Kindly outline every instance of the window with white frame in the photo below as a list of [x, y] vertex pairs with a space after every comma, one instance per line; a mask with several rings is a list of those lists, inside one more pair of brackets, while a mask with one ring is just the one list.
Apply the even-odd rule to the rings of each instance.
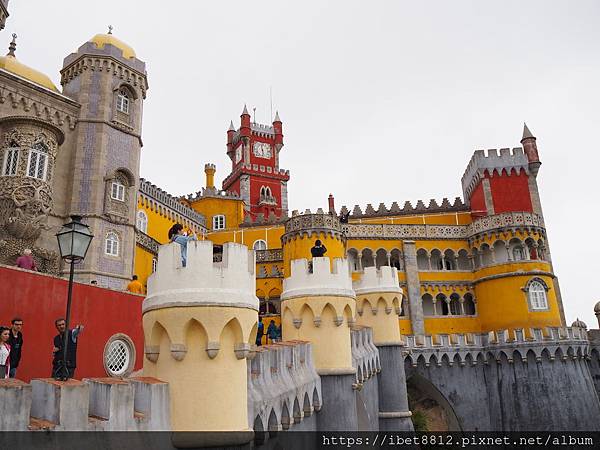
[[126, 200], [125, 199], [125, 187], [121, 182], [117, 181], [113, 181], [111, 187], [111, 198], [115, 200], [122, 201]]
[[48, 153], [46, 147], [40, 143], [35, 143], [29, 152], [29, 155], [27, 171], [27, 176], [33, 178], [44, 180], [46, 179], [48, 160]]
[[534, 280], [530, 282], [528, 289], [529, 300], [532, 310], [543, 310], [548, 309], [548, 306], [545, 286], [539, 281]]
[[2, 175], [5, 176], [13, 176], [17, 174], [18, 161], [19, 155], [19, 147], [12, 147], [5, 150], [5, 155], [3, 164]]
[[265, 240], [259, 239], [254, 242], [253, 247], [254, 250], [266, 250], [267, 248], [267, 244]]
[[147, 215], [146, 215], [145, 211], [141, 210], [138, 210], [137, 215], [137, 220], [136, 222], [138, 230], [142, 231], [143, 233], [147, 233], [148, 219]]
[[220, 230], [225, 229], [225, 216], [223, 215], [216, 215], [214, 216], [213, 217], [213, 230]]
[[105, 370], [109, 376], [116, 377], [121, 377], [128, 376], [133, 370], [135, 366], [135, 347], [130, 337], [122, 333], [118, 333], [110, 337], [104, 348], [103, 361]]
[[117, 104], [116, 106], [118, 111], [123, 112], [121, 113], [129, 114], [129, 103], [130, 105], [129, 95], [126, 89], [120, 89], [117, 95]]
[[118, 235], [114, 232], [110, 232], [106, 234], [105, 249], [105, 254], [112, 256], [119, 256], [119, 239]]
[[158, 261], [156, 257], [155, 256], [152, 260], [152, 273], [156, 272], [157, 266]]

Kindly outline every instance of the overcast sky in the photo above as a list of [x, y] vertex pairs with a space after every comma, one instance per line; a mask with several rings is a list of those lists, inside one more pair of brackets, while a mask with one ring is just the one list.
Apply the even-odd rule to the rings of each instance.
[[600, 295], [592, 280], [598, 280], [600, 254], [597, 167], [600, 162], [597, 131], [600, 121], [600, 2], [596, 1], [409, 1], [154, 1], [10, 0], [10, 16], [2, 36], [7, 47], [13, 31], [19, 34], [17, 56], [22, 62], [48, 74], [58, 84], [63, 58], [97, 33], [105, 32], [111, 23], [116, 36], [133, 46], [139, 58], [146, 62], [150, 87], [145, 105], [141, 175], [175, 195], [198, 191], [204, 182], [203, 163], [216, 162], [219, 185], [231, 168], [225, 153], [226, 130], [232, 118], [237, 127], [244, 103], [256, 108], [257, 122], [271, 122], [270, 96], [283, 121], [285, 141], [279, 164], [292, 172], [289, 187], [290, 209], [326, 207], [327, 194], [334, 193], [337, 207], [398, 202], [461, 197], [460, 179], [474, 150], [519, 146], [524, 120], [536, 137], [542, 165], [538, 178], [549, 240], [569, 324], [578, 317], [597, 329], [593, 308]]

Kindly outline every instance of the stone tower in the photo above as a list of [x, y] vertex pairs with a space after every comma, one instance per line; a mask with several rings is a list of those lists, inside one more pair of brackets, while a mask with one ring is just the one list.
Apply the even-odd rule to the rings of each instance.
[[186, 267], [182, 267], [181, 248], [177, 243], [160, 246], [157, 271], [148, 280], [148, 295], [142, 306], [145, 344], [144, 376], [156, 377], [169, 383], [172, 425], [173, 431], [231, 431], [242, 440], [250, 441], [247, 396], [247, 366], [246, 361], [250, 348], [249, 342], [255, 339], [258, 317], [258, 300], [255, 294], [255, 268], [254, 253], [241, 244], [228, 243], [223, 246], [222, 262], [213, 262], [213, 244], [209, 241], [193, 241], [188, 243]]
[[74, 53], [65, 58], [61, 72], [61, 82], [64, 94], [81, 105], [74, 147], [71, 159], [72, 175], [64, 182], [67, 193], [65, 207], [67, 215], [76, 214], [83, 216], [95, 235], [86, 258], [76, 269], [76, 277], [82, 281], [96, 280], [103, 286], [121, 289], [132, 274], [135, 243], [135, 219], [141, 148], [142, 144], [141, 133], [143, 103], [148, 87], [145, 63], [137, 58], [133, 49], [112, 35], [110, 29], [108, 34], [98, 34], [84, 44]]
[[288, 206], [287, 183], [289, 179], [289, 171], [279, 169], [279, 154], [283, 146], [283, 138], [282, 123], [277, 112], [272, 125], [263, 125], [252, 121], [245, 105], [240, 118], [240, 127], [236, 130], [232, 121], [227, 133], [227, 154], [230, 158], [232, 163], [232, 170], [230, 174], [223, 182], [223, 190], [237, 192], [245, 202], [247, 210], [254, 220], [261, 213], [264, 218], [287, 216]]
[[356, 430], [358, 425], [355, 394], [353, 390], [357, 369], [353, 367], [351, 335], [351, 327], [354, 323], [356, 308], [356, 302], [347, 260], [336, 257], [332, 262], [328, 257], [313, 258], [310, 268], [308, 259], [299, 259], [291, 261], [291, 275], [284, 279], [281, 301], [283, 341], [304, 340], [312, 343], [313, 349], [314, 364], [321, 379], [323, 398], [323, 406], [319, 416], [319, 429], [336, 430]]
[[408, 407], [403, 351], [404, 345], [398, 322], [402, 300], [402, 291], [399, 285], [397, 268], [388, 266], [381, 266], [379, 270], [374, 267], [366, 267], [360, 280], [354, 282], [353, 286], [357, 297], [357, 324], [373, 328], [373, 340], [379, 351], [381, 370], [378, 376], [379, 402], [379, 430], [384, 431], [400, 430], [407, 431], [413, 431], [411, 413]]

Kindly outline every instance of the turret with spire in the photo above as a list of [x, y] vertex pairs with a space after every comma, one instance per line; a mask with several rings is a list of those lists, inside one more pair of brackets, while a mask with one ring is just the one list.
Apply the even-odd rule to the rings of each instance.
[[524, 124], [523, 135], [521, 141], [520, 141], [523, 146], [524, 152], [528, 158], [529, 164], [529, 169], [531, 173], [536, 177], [538, 172], [541, 164], [539, 157], [536, 143], [536, 139], [531, 132], [525, 122]]

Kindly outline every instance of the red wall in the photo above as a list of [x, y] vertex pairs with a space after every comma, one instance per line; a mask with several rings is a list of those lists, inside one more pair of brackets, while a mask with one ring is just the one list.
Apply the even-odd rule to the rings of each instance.
[[485, 203], [482, 179], [472, 193], [470, 199], [470, 206], [472, 213], [473, 218], [481, 217], [487, 215], [487, 209]]
[[[53, 339], [57, 332], [53, 322], [58, 318], [65, 316], [67, 299], [68, 281], [64, 279], [4, 266], [0, 266], [0, 325], [9, 326], [11, 319], [17, 315], [24, 320], [23, 330], [24, 342], [21, 361], [17, 373], [17, 378], [26, 381], [38, 377], [47, 377], [51, 376]], [[78, 341], [76, 378], [106, 376], [103, 364], [103, 355], [105, 344], [114, 333], [124, 333], [132, 339], [136, 348], [136, 370], [141, 368], [143, 363], [143, 333], [141, 321], [141, 312], [142, 296], [102, 288], [90, 285], [75, 283], [73, 287], [73, 298], [71, 312], [71, 327], [81, 323], [85, 328]]]
[[496, 175], [492, 177], [489, 177], [495, 213], [497, 214], [505, 212], [518, 211], [533, 212], [528, 183], [528, 175], [523, 170], [519, 175], [513, 171], [509, 176], [503, 171], [501, 176]]

